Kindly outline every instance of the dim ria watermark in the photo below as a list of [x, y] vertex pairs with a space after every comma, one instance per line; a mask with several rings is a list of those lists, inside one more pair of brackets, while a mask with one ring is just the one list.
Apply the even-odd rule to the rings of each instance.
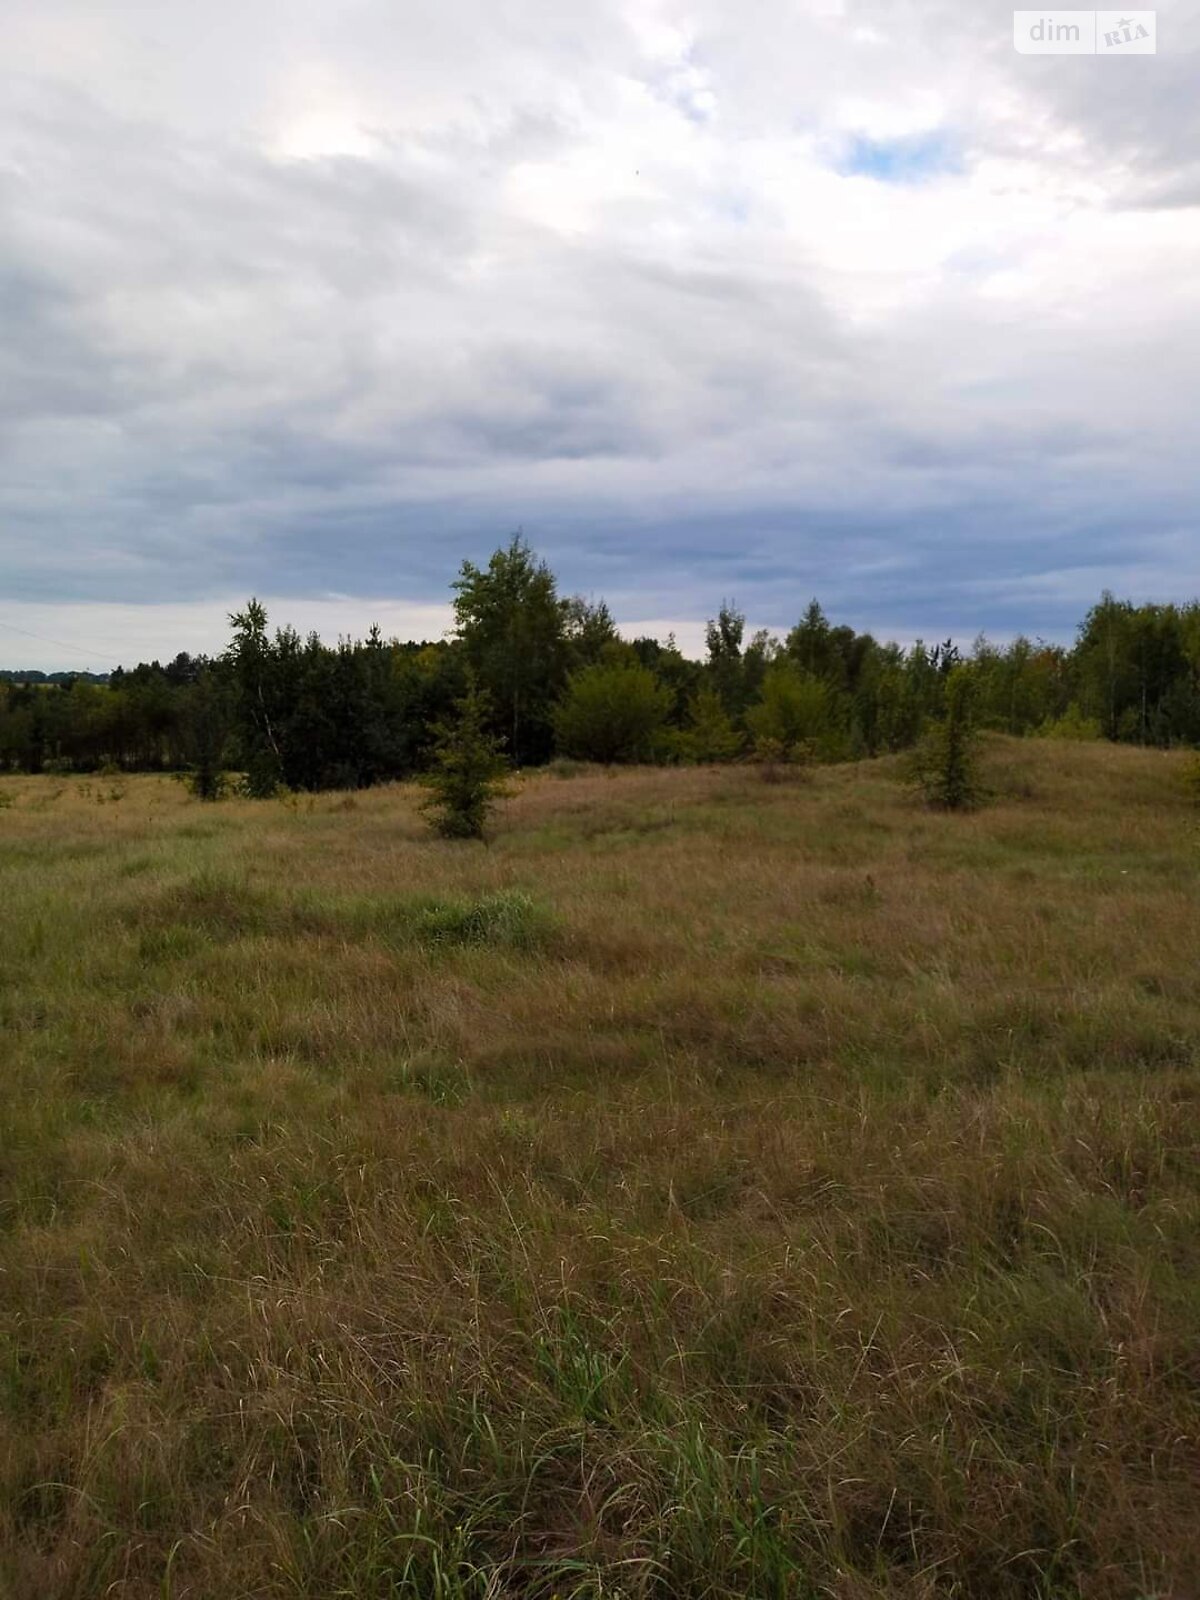
[[1034, 11], [1020, 10], [1013, 13], [1014, 47], [1022, 54], [1142, 55], [1156, 53], [1156, 11]]

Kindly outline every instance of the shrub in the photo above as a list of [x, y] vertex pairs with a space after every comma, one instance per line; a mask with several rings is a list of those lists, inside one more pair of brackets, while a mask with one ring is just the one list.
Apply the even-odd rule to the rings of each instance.
[[671, 705], [671, 693], [648, 669], [632, 662], [604, 661], [573, 674], [554, 716], [555, 733], [565, 755], [607, 764], [652, 759]]
[[929, 804], [945, 810], [965, 809], [980, 798], [978, 775], [978, 737], [973, 722], [973, 681], [966, 667], [955, 667], [946, 679], [944, 719], [929, 731], [913, 753], [910, 772]]
[[808, 749], [827, 755], [836, 754], [837, 738], [834, 701], [829, 685], [790, 662], [781, 662], [771, 668], [765, 676], [761, 698], [749, 711], [747, 719], [757, 750], [780, 748], [786, 761], [792, 759], [791, 753]]
[[589, 767], [587, 763], [577, 761], [564, 757], [557, 757], [547, 764], [545, 771], [556, 779], [569, 780], [587, 774]]
[[677, 735], [676, 746], [682, 759], [702, 763], [719, 763], [733, 761], [742, 751], [745, 741], [726, 711], [719, 696], [712, 688], [705, 687], [698, 692], [689, 706], [689, 725]]
[[260, 799], [271, 799], [279, 795], [282, 785], [279, 759], [270, 750], [259, 750], [252, 755], [239, 785], [239, 792], [247, 798]]
[[1072, 702], [1061, 716], [1047, 719], [1036, 730], [1036, 737], [1060, 740], [1084, 740], [1093, 741], [1102, 738], [1102, 727], [1097, 719], [1085, 716], [1077, 702]]
[[763, 737], [756, 740], [753, 751], [753, 759], [763, 781], [769, 783], [780, 783], [788, 780], [809, 779], [816, 759], [816, 750], [811, 741], [802, 741], [790, 746], [775, 738]]
[[226, 775], [220, 767], [206, 761], [200, 763], [187, 775], [188, 787], [194, 796], [203, 801], [214, 802], [220, 800], [227, 791], [228, 784]]
[[507, 768], [497, 739], [488, 731], [489, 701], [471, 679], [464, 697], [455, 702], [455, 720], [437, 726], [431, 768], [420, 780], [433, 792], [423, 807], [435, 830], [446, 839], [482, 839], [486, 822], [495, 800], [504, 793], [502, 778]]

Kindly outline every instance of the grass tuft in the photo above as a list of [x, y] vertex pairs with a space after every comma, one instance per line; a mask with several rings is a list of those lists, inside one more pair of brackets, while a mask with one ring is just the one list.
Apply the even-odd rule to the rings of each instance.
[[420, 944], [431, 946], [472, 946], [531, 951], [547, 945], [555, 928], [550, 914], [525, 891], [501, 890], [475, 897], [423, 897], [382, 910], [381, 919], [389, 929]]

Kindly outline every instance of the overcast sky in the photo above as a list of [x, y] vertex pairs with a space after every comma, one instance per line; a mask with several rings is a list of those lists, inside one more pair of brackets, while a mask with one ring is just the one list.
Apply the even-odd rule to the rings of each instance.
[[1028, 632], [1063, 639], [1105, 585], [1137, 598], [1180, 598], [1200, 591], [1200, 6], [1160, 5], [1157, 56], [1019, 56], [1009, 10], [978, 1], [778, 0], [286, 0], [0, 0], [0, 666], [87, 667], [222, 645], [226, 611], [254, 591], [300, 628], [436, 637], [447, 626], [448, 585], [464, 555], [479, 560], [520, 525], [569, 591], [607, 597], [620, 622], [698, 643], [704, 617], [730, 596], [757, 626], [788, 627], [814, 594], [834, 617], [897, 638]]

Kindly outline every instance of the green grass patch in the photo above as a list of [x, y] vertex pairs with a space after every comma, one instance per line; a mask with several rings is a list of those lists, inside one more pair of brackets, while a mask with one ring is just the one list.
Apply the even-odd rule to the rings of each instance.
[[475, 947], [530, 951], [547, 946], [555, 932], [555, 922], [546, 908], [522, 890], [502, 890], [475, 897], [415, 897], [406, 901], [381, 903], [370, 911], [370, 921], [394, 939], [434, 948]]

